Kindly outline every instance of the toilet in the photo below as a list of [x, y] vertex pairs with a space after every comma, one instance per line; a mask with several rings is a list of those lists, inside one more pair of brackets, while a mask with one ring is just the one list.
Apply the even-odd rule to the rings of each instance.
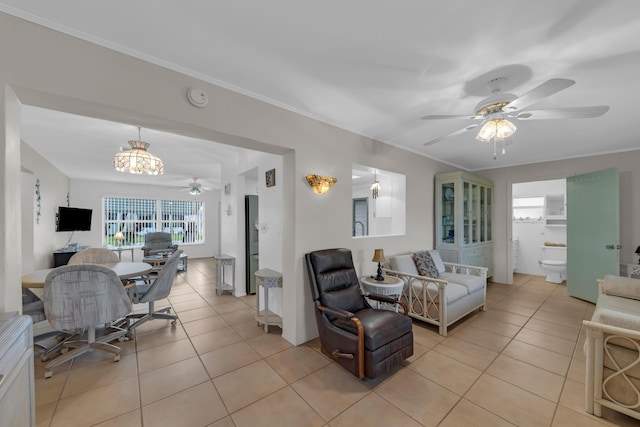
[[541, 269], [546, 276], [546, 281], [553, 283], [562, 283], [566, 278], [566, 261], [567, 257], [566, 250], [566, 246], [545, 246], [540, 247], [542, 248], [542, 259], [538, 261]]

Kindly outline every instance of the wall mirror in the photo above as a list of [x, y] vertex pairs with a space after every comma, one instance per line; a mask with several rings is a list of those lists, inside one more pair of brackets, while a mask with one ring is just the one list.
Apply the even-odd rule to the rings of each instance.
[[371, 236], [398, 235], [405, 234], [406, 212], [406, 179], [405, 175], [377, 168], [356, 164], [352, 164], [352, 237], [357, 238]]

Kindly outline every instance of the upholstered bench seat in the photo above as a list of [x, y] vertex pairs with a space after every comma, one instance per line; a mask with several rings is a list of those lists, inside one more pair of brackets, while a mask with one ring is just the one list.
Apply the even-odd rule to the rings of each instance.
[[448, 272], [440, 273], [440, 279], [445, 280], [451, 284], [458, 284], [464, 286], [467, 290], [468, 293], [472, 293], [476, 291], [483, 290], [486, 286], [486, 278], [464, 274], [452, 273]]
[[[448, 326], [477, 309], [484, 310], [486, 303], [486, 268], [443, 262], [437, 251], [429, 251], [437, 277], [431, 277], [420, 274], [413, 254], [401, 254], [390, 258], [390, 269], [385, 269], [385, 273], [399, 278], [405, 282], [401, 299], [407, 306], [409, 310], [409, 316], [439, 326], [439, 332], [442, 336], [446, 336]], [[442, 305], [441, 301], [447, 302]]]

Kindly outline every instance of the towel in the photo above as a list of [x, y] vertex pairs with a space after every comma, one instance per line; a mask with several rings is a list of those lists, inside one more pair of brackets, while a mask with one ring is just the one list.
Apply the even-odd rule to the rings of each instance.
[[545, 241], [544, 244], [544, 246], [559, 247], [566, 247], [566, 244], [564, 243], [556, 243]]

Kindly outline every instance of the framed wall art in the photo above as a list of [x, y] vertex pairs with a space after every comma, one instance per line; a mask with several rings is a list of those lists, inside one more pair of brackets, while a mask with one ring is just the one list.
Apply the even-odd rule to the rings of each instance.
[[266, 183], [266, 187], [271, 187], [275, 186], [276, 182], [276, 172], [275, 168], [270, 170], [266, 171], [265, 175]]

